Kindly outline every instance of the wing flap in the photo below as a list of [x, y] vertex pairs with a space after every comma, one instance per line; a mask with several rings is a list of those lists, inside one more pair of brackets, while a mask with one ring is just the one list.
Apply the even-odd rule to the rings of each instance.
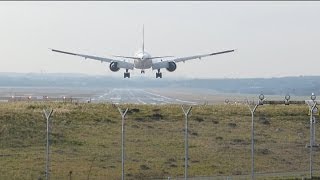
[[188, 60], [197, 59], [201, 59], [201, 58], [210, 56], [222, 54], [227, 53], [233, 52], [236, 50], [225, 50], [227, 51], [214, 52], [214, 53], [199, 55], [184, 57], [173, 59], [169, 60], [171, 61], [178, 62], [183, 62]]
[[120, 68], [130, 69], [134, 69], [134, 64], [132, 63], [119, 60], [109, 58], [94, 56], [90, 55], [80, 54], [64, 51], [54, 49], [50, 49], [54, 52], [66, 54], [71, 55], [82, 57], [86, 58], [84, 59], [89, 59], [98, 60], [98, 61], [111, 63], [112, 62], [116, 62], [118, 63]]
[[98, 60], [104, 62], [117, 62], [120, 60], [110, 59], [108, 58], [95, 56], [82, 54], [75, 53], [64, 51], [54, 49], [50, 49], [54, 52], [66, 54], [71, 55], [82, 57], [86, 58], [84, 59], [89, 59]]

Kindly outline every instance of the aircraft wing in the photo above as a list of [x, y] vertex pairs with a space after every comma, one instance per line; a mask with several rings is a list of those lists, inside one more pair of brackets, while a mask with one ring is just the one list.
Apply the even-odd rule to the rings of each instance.
[[90, 59], [97, 60], [102, 62], [106, 62], [110, 63], [115, 62], [119, 63], [119, 66], [121, 63], [121, 67], [120, 68], [132, 69], [134, 68], [134, 64], [129, 62], [127, 62], [120, 60], [108, 58], [95, 56], [88, 55], [82, 54], [80, 54], [69, 52], [53, 49], [50, 49], [54, 52], [66, 54], [71, 55], [82, 57], [84, 57], [86, 59]]
[[184, 57], [172, 59], [169, 61], [177, 62], [175, 63], [182, 62], [183, 62], [194, 59], [201, 59], [201, 58], [210, 56], [222, 54], [227, 53], [233, 52], [236, 50], [225, 50], [227, 51], [214, 52], [214, 53], [199, 55]]
[[[159, 69], [166, 68], [170, 68], [170, 65], [174, 70], [176, 67], [175, 63], [188, 61], [189, 60], [197, 59], [201, 59], [201, 58], [215, 55], [227, 53], [233, 52], [236, 50], [225, 50], [227, 51], [214, 52], [214, 53], [199, 55], [184, 57], [176, 58], [165, 60], [158, 62], [153, 63], [152, 68], [153, 69]], [[172, 71], [174, 71], [173, 69]]]

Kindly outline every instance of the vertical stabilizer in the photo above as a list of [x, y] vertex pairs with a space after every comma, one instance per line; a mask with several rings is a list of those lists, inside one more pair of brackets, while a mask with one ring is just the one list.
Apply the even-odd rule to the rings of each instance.
[[143, 27], [143, 32], [142, 30], [143, 36], [142, 48], [142, 52], [144, 55], [144, 49], [145, 51], [144, 46], [144, 24]]

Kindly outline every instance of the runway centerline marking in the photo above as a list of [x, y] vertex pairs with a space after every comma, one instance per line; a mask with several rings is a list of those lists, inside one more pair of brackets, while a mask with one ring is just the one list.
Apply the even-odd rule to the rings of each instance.
[[98, 100], [96, 101], [100, 102], [107, 101], [118, 104], [124, 103], [143, 104], [180, 104], [184, 103], [191, 104], [198, 104], [195, 102], [183, 100], [176, 98], [172, 98], [168, 97], [158, 94], [147, 91], [143, 89], [128, 89], [118, 88], [114, 88], [99, 96]]

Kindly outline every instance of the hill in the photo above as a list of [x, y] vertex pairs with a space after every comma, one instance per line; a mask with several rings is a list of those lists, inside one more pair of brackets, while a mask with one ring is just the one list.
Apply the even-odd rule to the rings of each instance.
[[320, 95], [320, 76], [305, 76], [293, 77], [271, 78], [259, 78], [237, 79], [173, 79], [167, 78], [159, 79], [143, 77], [134, 77], [130, 79], [117, 78], [106, 76], [92, 76], [80, 74], [43, 74], [31, 73], [27, 74], [13, 73], [0, 73], [0, 87], [57, 87], [90, 88], [96, 89], [97, 88], [165, 88], [169, 89], [180, 88], [189, 89], [212, 90], [220, 92], [229, 93], [252, 94], [258, 94], [263, 93], [267, 95], [284, 95], [288, 93], [294, 96], [309, 96], [312, 92]]

